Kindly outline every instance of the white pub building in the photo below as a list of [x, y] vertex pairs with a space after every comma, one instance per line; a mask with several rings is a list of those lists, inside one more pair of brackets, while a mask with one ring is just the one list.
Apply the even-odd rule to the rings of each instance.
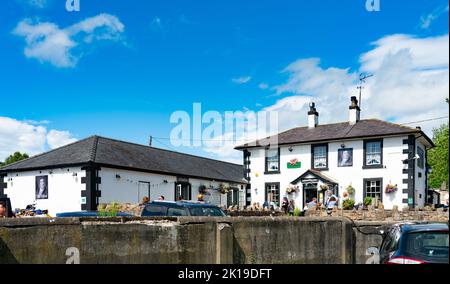
[[349, 109], [349, 121], [322, 125], [318, 121], [319, 116], [314, 103], [310, 104], [308, 115], [308, 126], [295, 128], [278, 134], [278, 139], [264, 139], [272, 141], [278, 140], [278, 145], [267, 145], [258, 140], [235, 148], [243, 151], [245, 177], [248, 181], [247, 188], [247, 205], [255, 203], [264, 204], [274, 202], [279, 206], [284, 195], [294, 201], [297, 207], [302, 208], [315, 197], [322, 203], [325, 189], [331, 189], [340, 199], [346, 190], [357, 204], [362, 203], [366, 197], [378, 198], [387, 210], [397, 205], [400, 210], [405, 206], [424, 206], [426, 201], [427, 181], [427, 150], [435, 145], [420, 128], [412, 128], [376, 119], [368, 119], [360, 120], [360, 110], [356, 97], [352, 97]]

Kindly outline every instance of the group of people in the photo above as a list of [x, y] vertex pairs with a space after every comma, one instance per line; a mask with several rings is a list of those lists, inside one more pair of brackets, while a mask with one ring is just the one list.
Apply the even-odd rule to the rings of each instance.
[[[303, 207], [303, 212], [306, 212], [308, 210], [315, 208], [324, 208], [328, 210], [332, 210], [334, 207], [338, 205], [339, 198], [330, 190], [328, 190], [325, 195], [323, 204], [319, 202], [318, 201], [316, 197], [313, 197], [310, 201], [306, 202], [304, 209]], [[294, 200], [290, 200], [289, 201], [287, 197], [284, 197], [282, 203], [281, 207], [283, 212], [287, 215], [294, 215], [295, 207], [296, 209], [295, 205]]]
[[[144, 197], [143, 198], [140, 204], [138, 205], [142, 205], [141, 206], [151, 202], [150, 198], [146, 196]], [[164, 201], [165, 199], [166, 198], [162, 195], [156, 200], [159, 201]]]

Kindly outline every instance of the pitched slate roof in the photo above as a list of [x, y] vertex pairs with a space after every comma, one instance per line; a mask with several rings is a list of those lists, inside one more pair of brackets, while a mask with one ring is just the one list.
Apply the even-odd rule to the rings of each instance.
[[[379, 137], [390, 136], [415, 134], [417, 136], [423, 136], [432, 147], [433, 145], [432, 141], [419, 129], [404, 126], [376, 119], [368, 119], [364, 120], [361, 120], [352, 125], [348, 122], [319, 125], [314, 128], [302, 127], [294, 128], [278, 134], [278, 144], [281, 145], [303, 143], [323, 142], [337, 140], [361, 138]], [[263, 143], [263, 139], [252, 142], [234, 148], [239, 150], [247, 148], [266, 146], [268, 143]], [[275, 136], [272, 136], [265, 139], [271, 139]]]
[[105, 167], [109, 167], [174, 175], [202, 178], [221, 181], [238, 182], [243, 183], [243, 169], [241, 165], [234, 164], [181, 153], [151, 147], [117, 140], [97, 136], [93, 136], [85, 139], [4, 167], [0, 168], [0, 172], [9, 172], [51, 168], [55, 168], [94, 163]]

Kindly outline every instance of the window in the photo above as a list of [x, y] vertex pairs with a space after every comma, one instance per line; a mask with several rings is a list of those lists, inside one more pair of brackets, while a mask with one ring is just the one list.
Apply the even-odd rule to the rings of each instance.
[[279, 148], [275, 149], [270, 148], [272, 149], [267, 149], [265, 153], [266, 155], [266, 162], [265, 166], [266, 174], [279, 173], [280, 171], [280, 150]]
[[382, 194], [383, 190], [382, 189], [382, 181], [381, 177], [376, 179], [364, 179], [364, 197], [371, 197], [373, 198], [378, 197], [378, 201], [382, 201]]
[[169, 208], [168, 211], [167, 216], [186, 216], [188, 215], [185, 209], [181, 208]]
[[184, 200], [190, 200], [191, 198], [191, 187], [190, 183], [184, 182], [177, 182], [175, 185], [175, 201]]
[[367, 168], [378, 168], [382, 167], [383, 162], [382, 159], [382, 140], [367, 140], [369, 141], [364, 141], [364, 167]]
[[278, 208], [280, 205], [280, 184], [278, 183], [266, 183], [266, 198], [267, 204], [269, 207], [274, 203]]
[[142, 216], [166, 216], [167, 208], [163, 206], [151, 205], [147, 205], [142, 213]]
[[324, 170], [328, 169], [328, 145], [326, 144], [322, 144], [320, 145], [313, 145], [312, 148], [312, 161], [313, 169]]
[[419, 157], [417, 161], [417, 166], [422, 169], [424, 168], [424, 150], [422, 148], [418, 147], [417, 148], [417, 153]]

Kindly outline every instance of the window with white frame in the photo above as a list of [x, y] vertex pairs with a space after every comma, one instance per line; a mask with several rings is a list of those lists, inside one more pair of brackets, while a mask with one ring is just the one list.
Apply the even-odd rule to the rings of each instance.
[[313, 158], [313, 168], [316, 169], [325, 169], [328, 167], [327, 162], [328, 159], [327, 154], [328, 156], [327, 149], [327, 145], [313, 145], [313, 152], [312, 150]]
[[381, 166], [382, 164], [382, 142], [381, 140], [377, 140], [375, 141], [366, 141], [365, 144], [365, 163], [364, 165], [369, 167], [372, 166]]
[[271, 148], [266, 150], [266, 173], [279, 173], [280, 169], [279, 170], [280, 164], [280, 153], [279, 148], [274, 148], [276, 149]]

